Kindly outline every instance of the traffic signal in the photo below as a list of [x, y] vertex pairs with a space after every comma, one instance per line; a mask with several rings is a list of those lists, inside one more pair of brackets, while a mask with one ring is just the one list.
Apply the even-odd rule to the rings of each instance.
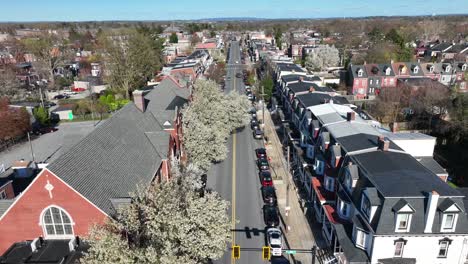
[[265, 246], [263, 247], [262, 248], [262, 259], [265, 260], [270, 260], [271, 255], [270, 252], [270, 247], [266, 246]]
[[240, 246], [236, 245], [232, 247], [232, 258], [235, 259], [240, 259]]

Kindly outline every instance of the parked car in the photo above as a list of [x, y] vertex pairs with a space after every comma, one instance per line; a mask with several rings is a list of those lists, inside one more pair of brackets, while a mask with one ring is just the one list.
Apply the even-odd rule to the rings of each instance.
[[260, 170], [269, 170], [269, 165], [268, 160], [264, 158], [261, 158], [257, 160], [257, 165]]
[[254, 129], [253, 133], [253, 137], [256, 139], [262, 139], [263, 137], [263, 132], [257, 127], [258, 128]]
[[261, 189], [262, 197], [265, 204], [274, 205], [278, 204], [277, 203], [277, 198], [275, 188], [272, 186], [263, 186]]
[[273, 227], [275, 227], [279, 226], [279, 212], [277, 207], [276, 206], [268, 205], [264, 205], [263, 208], [263, 216], [265, 224], [265, 225]]
[[266, 158], [267, 158], [267, 156], [266, 149], [264, 148], [257, 148], [255, 151], [257, 158], [257, 159]]
[[267, 238], [268, 246], [270, 246], [272, 256], [281, 256], [282, 254], [282, 233], [280, 229], [276, 228], [269, 228], [266, 233], [267, 233]]
[[242, 73], [238, 73], [234, 76], [236, 76], [236, 78], [242, 78]]
[[260, 175], [261, 185], [264, 186], [273, 186], [273, 181], [271, 177], [271, 173], [270, 172], [266, 170], [262, 170], [259, 174]]
[[54, 99], [67, 99], [71, 97], [69, 96], [70, 95], [61, 94], [54, 96]]
[[256, 109], [255, 108], [251, 108], [249, 111], [250, 115], [251, 113], [252, 118], [255, 118], [255, 120], [257, 116], [256, 111]]
[[255, 130], [258, 129], [259, 125], [257, 120], [256, 119], [252, 119], [251, 122], [251, 129]]
[[51, 127], [41, 127], [33, 130], [33, 134], [38, 135], [40, 135], [54, 132], [58, 130], [57, 128]]

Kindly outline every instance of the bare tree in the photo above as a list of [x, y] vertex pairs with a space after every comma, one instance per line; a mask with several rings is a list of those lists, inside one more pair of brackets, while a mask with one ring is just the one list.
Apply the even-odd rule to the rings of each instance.
[[406, 84], [403, 84], [398, 87], [394, 88], [383, 88], [379, 94], [375, 103], [372, 108], [372, 112], [375, 117], [381, 122], [388, 123], [392, 123], [400, 121], [401, 114], [403, 109], [409, 106], [409, 101], [411, 93], [410, 87]]
[[9, 67], [2, 67], [4, 68], [0, 68], [0, 97], [5, 96], [12, 98], [13, 97], [19, 93], [18, 89], [20, 88], [20, 84], [16, 77], [16, 75], [13, 69]]
[[431, 41], [439, 39], [440, 35], [443, 34], [446, 29], [446, 22], [442, 20], [423, 20], [420, 25], [421, 31], [423, 35], [422, 36], [425, 41]]
[[36, 58], [36, 61], [32, 62], [35, 69], [39, 74], [48, 79], [49, 88], [55, 88], [54, 70], [58, 67], [64, 64], [66, 60], [72, 58], [72, 52], [65, 44], [63, 40], [54, 35], [48, 34], [44, 34], [37, 38], [29, 38], [24, 40], [23, 43], [27, 51], [31, 52]]

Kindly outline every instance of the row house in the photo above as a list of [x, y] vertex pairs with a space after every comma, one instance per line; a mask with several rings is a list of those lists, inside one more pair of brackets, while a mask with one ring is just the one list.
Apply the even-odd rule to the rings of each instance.
[[376, 64], [350, 65], [348, 71], [346, 81], [348, 88], [348, 93], [360, 98], [364, 98], [378, 94], [382, 88], [393, 87], [397, 87], [399, 80], [429, 78], [437, 81], [449, 87], [453, 86], [457, 87], [458, 91], [463, 92], [467, 91], [467, 85], [466, 74], [468, 71], [468, 63], [464, 62], [442, 63], [428, 63], [406, 62], [399, 62], [388, 64]]
[[12, 181], [21, 184], [30, 183], [20, 192], [15, 192], [13, 198], [10, 191], [6, 191], [7, 199], [1, 200], [0, 215], [0, 232], [2, 236], [0, 243], [0, 254], [4, 253], [11, 245], [18, 241], [31, 240], [41, 236], [46, 240], [71, 239], [77, 236], [86, 236], [91, 225], [104, 223], [107, 219], [113, 217], [118, 207], [130, 203], [130, 195], [137, 190], [137, 185], [147, 186], [152, 183], [167, 180], [170, 176], [170, 165], [172, 160], [184, 160], [185, 154], [182, 148], [181, 136], [181, 108], [190, 98], [190, 90], [180, 86], [170, 78], [166, 78], [150, 92], [138, 90], [133, 93], [134, 101], [129, 103], [107, 120], [98, 126], [82, 140], [48, 165], [33, 178], [13, 176]]
[[[311, 124], [317, 126], [312, 136], [313, 152], [313, 163], [304, 165], [313, 167], [313, 175], [310, 189], [314, 192], [311, 196], [317, 222], [322, 223], [322, 233], [340, 263], [416, 263], [458, 263], [459, 259], [466, 259], [467, 247], [466, 241], [468, 232], [463, 196], [449, 186], [417, 160], [392, 141], [380, 135], [382, 131], [356, 118], [355, 112], [348, 112], [345, 121], [327, 120], [333, 115], [326, 114], [312, 120]], [[423, 250], [428, 253], [423, 256], [419, 253]]]
[[279, 62], [274, 65], [273, 69], [275, 77], [275, 79], [278, 83], [282, 76], [287, 75], [293, 74], [306, 76], [307, 74], [306, 70], [305, 70], [298, 65], [293, 63]]
[[468, 44], [464, 43], [465, 44], [458, 44], [447, 42], [442, 42], [431, 47], [427, 49], [424, 55], [425, 57], [438, 59], [436, 60], [439, 61], [461, 60], [466, 62], [468, 58]]

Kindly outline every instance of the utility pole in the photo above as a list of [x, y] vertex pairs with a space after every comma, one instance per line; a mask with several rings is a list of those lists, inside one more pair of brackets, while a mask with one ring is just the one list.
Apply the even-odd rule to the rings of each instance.
[[32, 161], [35, 162], [35, 157], [32, 144], [30, 137], [30, 133], [28, 132], [27, 131], [28, 140], [30, 144], [30, 148], [32, 157]]
[[[287, 181], [286, 192], [286, 208], [285, 206], [286, 218], [289, 214], [290, 208], [289, 201], [290, 183], [289, 175], [290, 167], [290, 147], [288, 144], [287, 151], [287, 160], [286, 169], [287, 167], [286, 176]], [[286, 229], [289, 230], [290, 230], [289, 221], [287, 221], [287, 225]]]
[[264, 94], [265, 96], [264, 91], [264, 87], [262, 84], [262, 119], [263, 127], [265, 127], [265, 103]]

